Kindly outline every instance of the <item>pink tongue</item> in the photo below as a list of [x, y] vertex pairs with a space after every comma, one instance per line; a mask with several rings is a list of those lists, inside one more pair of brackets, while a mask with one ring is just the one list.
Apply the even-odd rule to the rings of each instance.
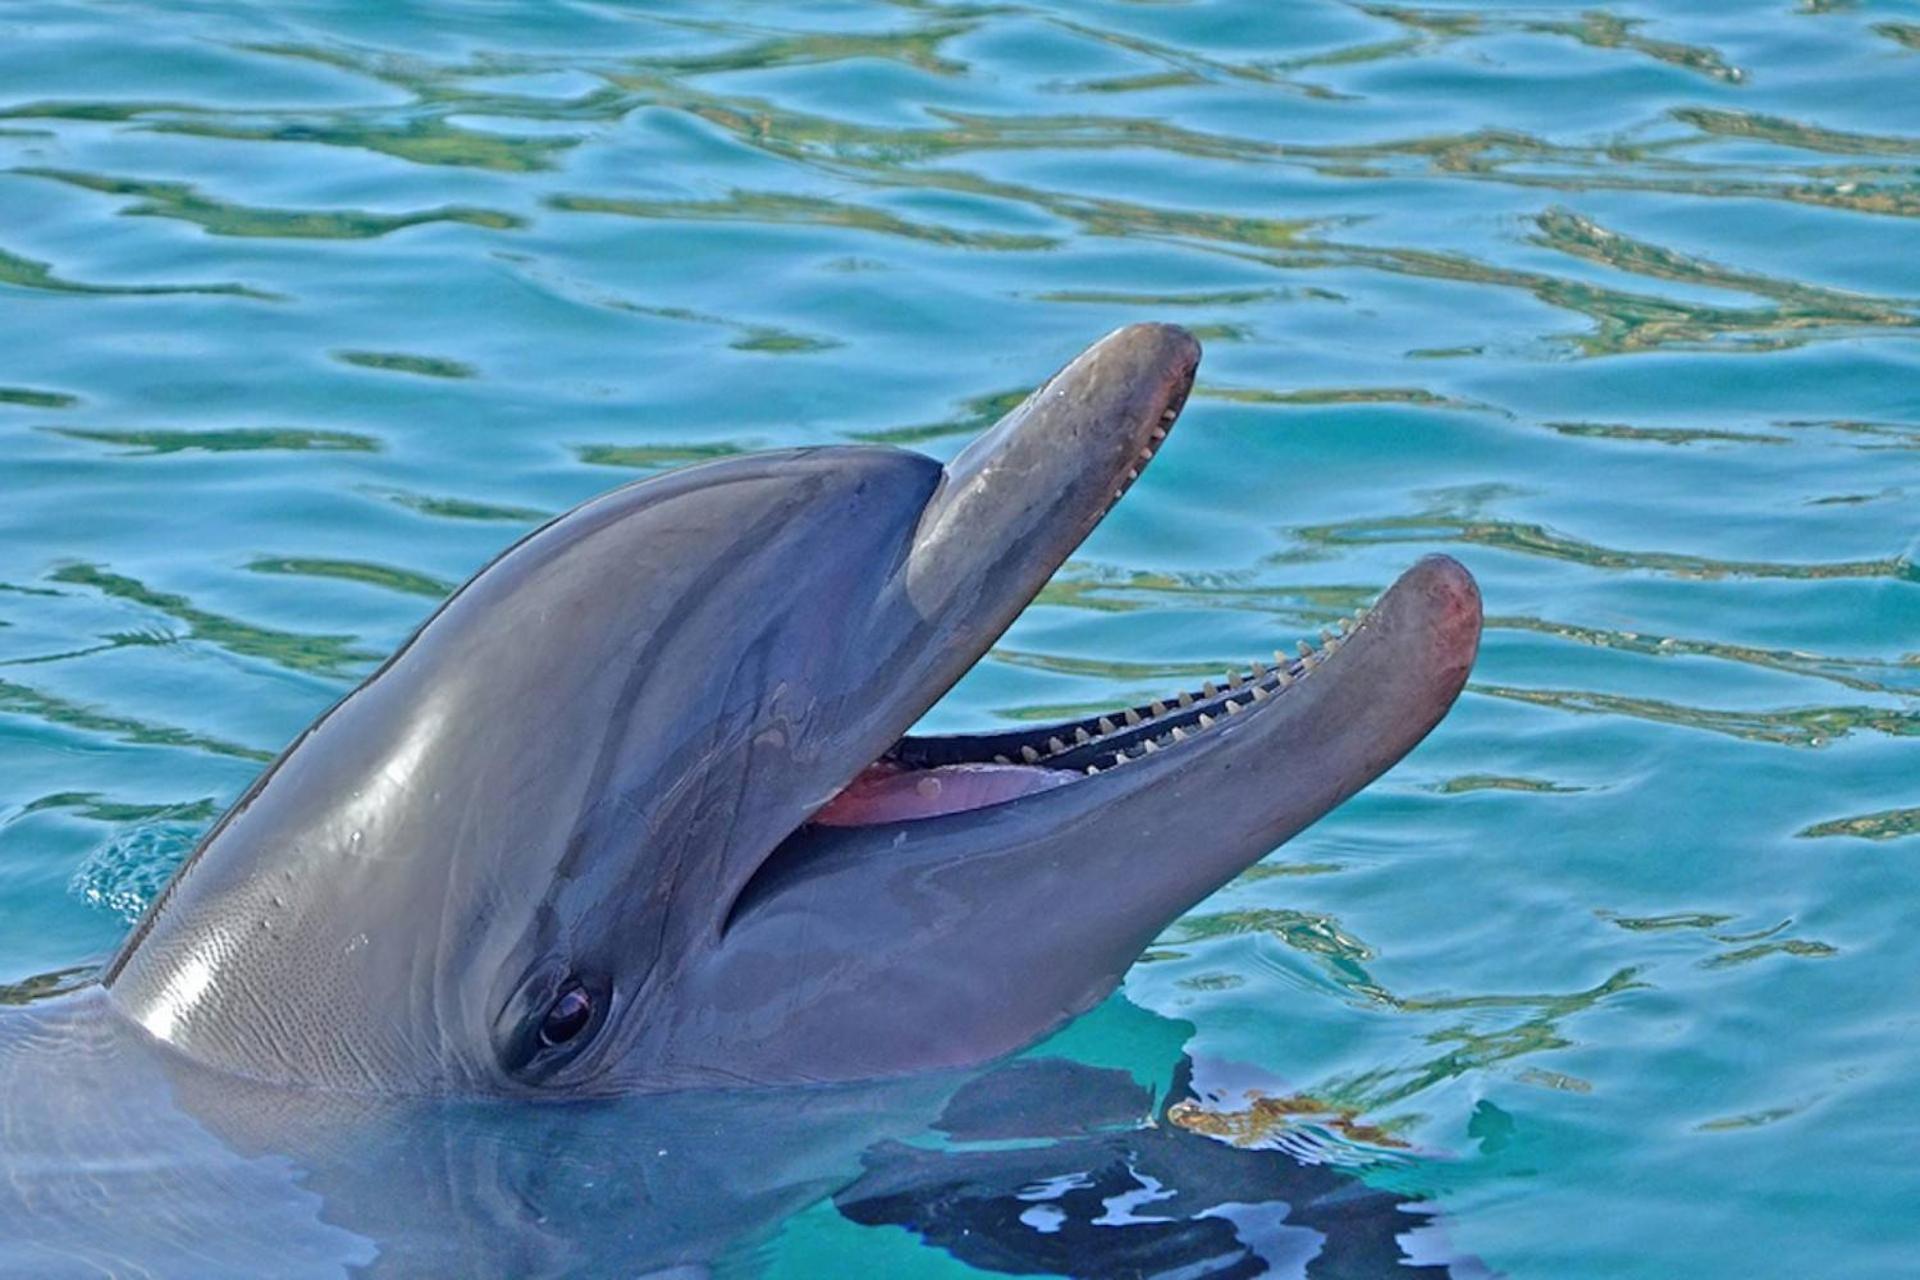
[[1076, 775], [1063, 771], [1018, 765], [960, 764], [917, 770], [884, 763], [871, 765], [813, 816], [813, 823], [831, 826], [856, 826], [910, 820], [984, 807], [1072, 782]]

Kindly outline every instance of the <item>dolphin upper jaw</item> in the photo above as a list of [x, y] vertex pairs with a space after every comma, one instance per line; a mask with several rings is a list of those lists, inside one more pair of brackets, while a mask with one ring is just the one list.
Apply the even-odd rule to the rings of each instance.
[[907, 595], [924, 613], [936, 614], [986, 575], [1009, 588], [989, 617], [977, 620], [983, 633], [992, 622], [1005, 627], [1128, 489], [1164, 442], [1188, 395], [1200, 355], [1198, 343], [1183, 330], [1165, 325], [1135, 325], [1111, 334], [1068, 365], [951, 461], [918, 526], [903, 578]]
[[[1104, 996], [1163, 926], [1396, 761], [1436, 723], [1458, 692], [1477, 645], [1480, 602], [1464, 569], [1443, 557], [1421, 562], [1333, 644], [1157, 702], [1037, 730], [928, 739], [906, 731], [978, 661], [1152, 460], [1185, 401], [1200, 351], [1173, 326], [1133, 325], [1095, 344], [948, 464], [873, 447], [805, 450], [704, 464], [615, 491], [532, 533], [462, 588], [391, 661], [297, 741], [206, 838], [129, 939], [106, 977], [115, 1007], [189, 1060], [270, 1081], [376, 1093], [576, 1094], [864, 1078], [980, 1062], [1026, 1044]], [[541, 1038], [541, 1012], [569, 986], [589, 991], [594, 1015], [579, 1044], [554, 1049]]]

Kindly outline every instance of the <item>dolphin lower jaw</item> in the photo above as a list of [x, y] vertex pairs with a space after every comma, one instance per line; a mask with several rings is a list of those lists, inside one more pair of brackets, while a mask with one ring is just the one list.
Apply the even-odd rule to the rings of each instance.
[[1471, 577], [1456, 561], [1436, 555], [1409, 569], [1378, 603], [1307, 654], [1235, 672], [1196, 690], [1102, 716], [1012, 734], [902, 739], [875, 766], [913, 782], [964, 776], [967, 770], [1050, 781], [966, 807], [854, 811], [804, 825], [765, 861], [735, 904], [716, 947], [690, 968], [686, 981], [702, 994], [676, 1003], [691, 1015], [663, 1020], [650, 1071], [655, 1079], [698, 1085], [747, 1078], [770, 1082], [860, 1079], [978, 1063], [1027, 1045], [1111, 993], [1135, 958], [1175, 919], [1389, 768], [1436, 725], [1460, 691], [1477, 651], [1481, 604]]

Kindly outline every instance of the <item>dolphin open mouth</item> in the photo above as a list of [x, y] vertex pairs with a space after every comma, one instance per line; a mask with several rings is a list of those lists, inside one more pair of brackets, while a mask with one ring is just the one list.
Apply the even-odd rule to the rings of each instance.
[[1365, 609], [1320, 632], [1320, 646], [1302, 638], [1294, 655], [1276, 649], [1271, 664], [1257, 660], [1198, 686], [1141, 704], [1125, 705], [1101, 714], [1003, 733], [904, 737], [814, 815], [814, 822], [831, 826], [855, 826], [912, 820], [983, 808], [1087, 778], [1163, 751], [1186, 751], [1196, 764], [1215, 739], [1207, 735], [1236, 716], [1259, 714], [1301, 681], [1318, 676], [1345, 643], [1364, 634], [1370, 611]]
[[[1322, 630], [1316, 640], [1300, 639], [1292, 653], [1275, 649], [1270, 662], [1257, 659], [1192, 688], [1081, 718], [997, 733], [903, 737], [814, 815], [816, 825], [850, 827], [911, 821], [981, 809], [1093, 778], [1165, 752], [1170, 767], [1204, 768], [1209, 752], [1233, 731], [1265, 734], [1271, 718], [1276, 728], [1306, 690], [1344, 678], [1343, 651], [1374, 644], [1375, 610], [1367, 607]], [[1462, 676], [1471, 661], [1478, 632], [1478, 598], [1464, 570], [1448, 558], [1434, 556], [1409, 571], [1381, 603], [1393, 608], [1399, 595], [1439, 593], [1444, 598], [1427, 635], [1428, 646], [1454, 657]]]
[[[812, 956], [827, 974], [805, 1001], [823, 1079], [883, 1074], [907, 1063], [961, 1065], [1015, 1048], [1103, 998], [1166, 925], [1389, 769], [1439, 722], [1460, 692], [1477, 652], [1482, 608], [1472, 576], [1452, 558], [1431, 555], [1411, 567], [1371, 606], [1291, 648], [1164, 696], [1057, 723], [998, 732], [932, 736], [907, 730], [975, 664], [1154, 458], [1185, 401], [1198, 361], [1198, 345], [1181, 329], [1142, 324], [1104, 338], [945, 468], [891, 580], [905, 587], [875, 603], [876, 618], [904, 600], [914, 659], [867, 685], [888, 695], [887, 734], [863, 752], [844, 739], [838, 774], [769, 851], [754, 860], [717, 923], [720, 942], [709, 988], [719, 1000], [780, 957]], [[939, 1003], [943, 1020], [902, 1035], [898, 1010], [918, 1002]]]
[[[983, 618], [948, 649], [979, 659], [1043, 583], [1135, 482], [1165, 443], [1189, 393], [1200, 351], [1188, 333], [1171, 325], [1136, 325], [1109, 335], [955, 459], [929, 505], [913, 556], [965, 564], [977, 575], [997, 570], [990, 557], [996, 536], [1018, 544], [1020, 530], [1000, 527], [1043, 512], [1038, 553], [1015, 546], [1024, 582], [992, 592], [998, 617]], [[1299, 691], [1344, 678], [1347, 646], [1370, 647], [1379, 628], [1371, 610], [1362, 610], [1308, 639], [1189, 689], [1078, 719], [999, 733], [901, 737], [812, 815], [810, 824], [834, 829], [900, 823], [971, 812], [1084, 782], [1162, 753], [1180, 766], [1199, 768], [1231, 729], [1262, 733], [1304, 701]], [[1437, 591], [1446, 600], [1425, 619], [1402, 620], [1395, 643], [1441, 657], [1433, 690], [1449, 702], [1477, 647], [1480, 606], [1471, 579], [1454, 561], [1436, 556], [1411, 571], [1387, 600]], [[942, 697], [971, 664], [947, 667], [932, 694]]]
[[[1332, 786], [1302, 786], [1302, 778], [1271, 779], [1266, 823], [1256, 804], [1243, 821], [1282, 839], [1300, 826], [1292, 817], [1299, 790], [1335, 803], [1409, 750], [1451, 704], [1477, 651], [1481, 605], [1470, 575], [1449, 557], [1433, 556], [1413, 567], [1376, 603], [1307, 638], [1192, 687], [1082, 718], [1000, 732], [898, 738], [813, 812], [801, 832], [904, 827], [937, 819], [961, 820], [1021, 802], [1030, 810], [1068, 806], [1066, 793], [1094, 788], [1104, 795], [1157, 788], [1204, 801], [1216, 798], [1209, 774], [1239, 782], [1250, 768], [1324, 774]], [[946, 634], [948, 661], [920, 687], [919, 710], [949, 690], [1145, 470], [1169, 436], [1190, 389], [1199, 354], [1191, 336], [1173, 326], [1139, 325], [1111, 334], [950, 463], [919, 528], [906, 575], [923, 559], [941, 566], [926, 582], [966, 576], [991, 583], [970, 600], [990, 603], [973, 622]], [[754, 879], [777, 877], [789, 859], [776, 854]], [[950, 616], [951, 596], [923, 600]], [[1266, 751], [1264, 760], [1248, 756], [1250, 743]], [[1011, 562], [1003, 574], [996, 548]]]

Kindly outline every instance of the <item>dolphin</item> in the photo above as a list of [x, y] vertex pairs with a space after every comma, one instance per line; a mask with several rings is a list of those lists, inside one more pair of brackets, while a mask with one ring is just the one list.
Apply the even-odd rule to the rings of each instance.
[[813, 448], [729, 458], [647, 479], [586, 502], [511, 546], [443, 604], [383, 666], [303, 733], [216, 824], [155, 899], [95, 984], [0, 1016], [0, 1274], [254, 1274], [425, 1273], [522, 1275], [703, 1266], [877, 1167], [864, 1155], [921, 1132], [968, 1073], [988, 1068], [1101, 1002], [1163, 927], [1388, 768], [1434, 727], [1459, 693], [1477, 650], [1481, 607], [1472, 577], [1450, 558], [1426, 558], [1323, 643], [1142, 704], [1018, 731], [928, 737], [911, 729], [993, 644], [1156, 455], [1192, 387], [1199, 345], [1178, 327], [1136, 324], [1098, 341], [948, 463], [879, 446]]
[[729, 458], [647, 479], [587, 502], [523, 538], [459, 589], [381, 668], [304, 732], [219, 821], [152, 904], [103, 974], [108, 1006], [175, 1055], [255, 1081], [378, 1096], [575, 1096], [864, 1080], [982, 1064], [1029, 1045], [1104, 998], [1163, 927], [1389, 767], [1434, 728], [1464, 685], [1482, 620], [1474, 580], [1451, 558], [1422, 559], [1338, 635], [1145, 705], [1001, 733], [920, 737], [909, 730], [982, 656], [1155, 457], [1190, 391], [1200, 346], [1177, 326], [1122, 328], [1086, 350], [945, 466], [917, 453], [881, 447], [810, 448]]

